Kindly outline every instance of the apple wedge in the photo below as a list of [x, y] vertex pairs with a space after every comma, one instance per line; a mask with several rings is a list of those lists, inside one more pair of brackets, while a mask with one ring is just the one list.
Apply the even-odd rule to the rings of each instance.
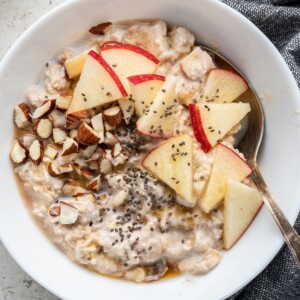
[[207, 79], [204, 90], [203, 98], [206, 102], [223, 103], [229, 103], [233, 101], [242, 94], [248, 89], [248, 85], [242, 77], [237, 74], [227, 70], [214, 68], [210, 72]]
[[[122, 83], [128, 94], [130, 93], [129, 83], [127, 79], [128, 77], [140, 74], [145, 74], [152, 73], [156, 70], [159, 60], [149, 52], [140, 47], [134, 45], [117, 43], [118, 42], [107, 42], [100, 46], [100, 52], [103, 57], [116, 73], [120, 79]], [[125, 122], [128, 123], [130, 119], [134, 112], [134, 106], [128, 97], [119, 100], [119, 104], [122, 110]]]
[[137, 124], [137, 128], [139, 132], [145, 135], [150, 136], [156, 138], [169, 138], [173, 135], [174, 119], [174, 114], [176, 109], [178, 105], [178, 101], [176, 98], [176, 94], [175, 90], [176, 86], [176, 78], [172, 77], [167, 79], [156, 96], [152, 103], [149, 107], [145, 106], [145, 112], [143, 116], [138, 119]]
[[154, 74], [143, 74], [141, 75], [137, 75], [128, 77], [129, 84], [132, 98], [134, 101], [135, 108], [137, 116], [141, 116], [145, 113], [146, 106], [150, 106], [150, 104], [154, 99], [161, 88], [165, 80], [165, 77], [160, 75]]
[[241, 182], [248, 176], [253, 172], [252, 168], [248, 165], [246, 161], [235, 152], [229, 148], [222, 144], [218, 144], [216, 154], [214, 160], [210, 177], [205, 191], [203, 197], [200, 198], [200, 205], [204, 212], [208, 213], [211, 209], [215, 208], [224, 197], [225, 193], [225, 187], [227, 179], [232, 179]]
[[226, 183], [226, 189], [224, 203], [224, 234], [223, 238], [224, 242], [224, 248], [228, 250], [235, 244], [244, 233], [250, 225], [256, 216], [263, 204], [263, 200], [261, 196], [258, 191], [254, 188], [248, 186], [232, 179], [228, 179]]
[[89, 52], [93, 50], [93, 51], [97, 52], [97, 48], [95, 45], [94, 47], [83, 52], [73, 57], [66, 60], [64, 64], [69, 78], [71, 79], [76, 77], [80, 75], [82, 71], [84, 65]]
[[196, 197], [193, 197], [193, 167], [192, 152], [193, 144], [192, 137], [187, 134], [183, 134], [172, 138], [160, 145], [146, 156], [142, 163], [143, 166], [151, 172], [155, 176], [164, 182], [174, 190], [182, 198], [178, 200], [181, 204], [192, 208], [196, 203]]
[[192, 125], [194, 132], [196, 138], [201, 145], [204, 152], [207, 152], [219, 142], [236, 124], [242, 120], [251, 109], [249, 103], [235, 103], [223, 104], [205, 103], [197, 104], [191, 103], [189, 107]]
[[108, 103], [127, 96], [127, 93], [120, 80], [116, 74], [102, 57], [94, 51], [90, 51], [86, 59], [80, 78], [74, 91], [73, 98], [67, 111], [67, 115], [76, 112], [82, 111]]

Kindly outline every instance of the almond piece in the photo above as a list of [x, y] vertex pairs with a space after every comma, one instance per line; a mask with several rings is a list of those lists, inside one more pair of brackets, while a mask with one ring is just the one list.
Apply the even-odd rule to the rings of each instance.
[[94, 194], [90, 193], [88, 194], [86, 194], [82, 196], [77, 197], [77, 201], [86, 202], [90, 202], [94, 203], [98, 200], [97, 199]]
[[120, 143], [117, 143], [113, 146], [112, 151], [112, 156], [115, 157], [121, 154], [122, 150], [122, 147]]
[[98, 170], [99, 169], [98, 162], [96, 161], [93, 161], [89, 162], [89, 169], [94, 170]]
[[73, 224], [77, 221], [79, 214], [79, 212], [77, 208], [71, 205], [66, 202], [61, 200], [59, 203], [60, 203], [60, 212], [59, 219], [61, 224], [66, 225]]
[[121, 109], [119, 106], [114, 106], [108, 109], [104, 110], [103, 114], [105, 119], [108, 123], [110, 126], [115, 127], [121, 123], [123, 117]]
[[64, 184], [62, 188], [62, 193], [65, 195], [74, 196], [78, 196], [83, 195], [87, 193], [87, 191], [81, 187], [75, 182], [71, 180], [67, 180]]
[[60, 207], [57, 203], [56, 205], [51, 206], [48, 211], [48, 214], [53, 217], [56, 217], [60, 215]]
[[40, 138], [45, 139], [51, 136], [53, 128], [53, 126], [52, 122], [48, 119], [40, 119], [36, 121], [35, 120], [33, 127], [34, 132], [40, 137]]
[[58, 177], [60, 175], [60, 171], [58, 166], [56, 162], [57, 161], [53, 161], [49, 163], [48, 166], [48, 172], [50, 176], [54, 177]]
[[67, 137], [65, 141], [64, 142], [62, 151], [61, 156], [69, 155], [70, 154], [74, 153], [78, 151], [78, 144], [74, 139]]
[[85, 158], [89, 158], [93, 155], [97, 148], [97, 145], [91, 145], [93, 146], [89, 146], [85, 149], [81, 151], [82, 156]]
[[54, 128], [53, 131], [53, 137], [54, 141], [56, 144], [60, 144], [64, 142], [66, 140], [67, 136], [66, 132], [63, 130], [59, 128]]
[[112, 165], [111, 161], [107, 158], [103, 157], [98, 160], [98, 166], [101, 173], [105, 175], [108, 174], [112, 172]]
[[75, 129], [71, 129], [69, 132], [69, 137], [76, 140], [77, 136], [77, 131], [79, 130]]
[[26, 134], [21, 137], [20, 136], [19, 142], [27, 149], [29, 148], [32, 143], [36, 138], [36, 136], [32, 134]]
[[108, 145], [113, 146], [120, 141], [119, 140], [115, 135], [114, 135], [110, 132], [106, 132], [106, 136], [104, 142], [104, 143]]
[[52, 122], [54, 127], [61, 128], [65, 128], [66, 123], [65, 114], [62, 112], [56, 109], [55, 108], [48, 116], [48, 117]]
[[43, 117], [50, 113], [55, 107], [55, 100], [48, 100], [41, 106], [37, 108], [34, 112], [32, 116], [32, 119], [38, 119]]
[[29, 156], [33, 162], [34, 164], [39, 165], [41, 162], [43, 158], [44, 153], [44, 149], [42, 144], [39, 140], [35, 140], [31, 145], [29, 148]]
[[110, 125], [109, 124], [108, 122], [104, 121], [105, 132], [109, 132], [110, 131], [115, 130], [115, 127]]
[[28, 151], [19, 141], [15, 141], [14, 145], [13, 146], [10, 154], [11, 158], [12, 161], [17, 164], [25, 163], [27, 161], [28, 157]]
[[102, 23], [92, 27], [89, 30], [89, 32], [93, 34], [102, 35], [104, 34], [104, 30], [112, 24], [111, 22], [104, 22], [106, 23]]
[[58, 149], [53, 145], [52, 144], [48, 144], [46, 147], [46, 149], [44, 151], [44, 155], [48, 157], [53, 160], [57, 157], [58, 153]]
[[103, 118], [102, 113], [100, 113], [91, 118], [91, 123], [94, 129], [98, 134], [100, 138], [101, 139], [97, 142], [99, 143], [103, 143], [104, 141], [104, 129]]
[[80, 144], [87, 145], [92, 145], [97, 144], [100, 138], [95, 130], [84, 122], [82, 122], [78, 129], [77, 136], [77, 140]]
[[73, 171], [73, 167], [71, 163], [67, 163], [62, 165], [60, 167], [59, 165], [59, 170], [61, 174], [64, 173], [68, 173]]
[[14, 121], [17, 127], [20, 128], [24, 128], [28, 127], [31, 123], [31, 113], [29, 108], [27, 104], [25, 103], [21, 103], [16, 106], [14, 112]]
[[83, 111], [77, 112], [72, 113], [67, 115], [66, 118], [66, 128], [69, 129], [72, 127], [76, 127], [81, 121], [88, 118], [89, 116], [88, 111], [84, 110]]
[[72, 100], [72, 96], [71, 95], [61, 94], [61, 96], [60, 94], [56, 100], [56, 104], [57, 108], [63, 110], [67, 110]]
[[82, 167], [81, 168], [81, 175], [85, 177], [86, 179], [90, 179], [94, 177], [94, 175], [89, 169]]
[[86, 188], [89, 190], [93, 191], [94, 192], [98, 192], [100, 188], [101, 178], [100, 180], [100, 175], [98, 176], [97, 177], [92, 179], [86, 184]]

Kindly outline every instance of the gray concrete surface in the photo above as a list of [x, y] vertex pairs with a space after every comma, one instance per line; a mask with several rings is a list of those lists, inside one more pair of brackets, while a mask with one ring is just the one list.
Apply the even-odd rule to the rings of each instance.
[[[65, 1], [66, 0], [0, 0], [0, 61], [5, 54], [15, 41], [34, 21], [56, 6]], [[0, 241], [0, 300], [57, 300], [58, 298], [42, 287], [28, 276], [14, 261], [6, 250]]]

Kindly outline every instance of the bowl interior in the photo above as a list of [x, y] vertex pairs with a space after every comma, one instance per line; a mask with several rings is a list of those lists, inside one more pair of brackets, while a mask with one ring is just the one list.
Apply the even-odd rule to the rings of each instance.
[[142, 18], [157, 18], [189, 28], [196, 36], [198, 42], [218, 50], [234, 64], [247, 78], [261, 98], [266, 116], [266, 130], [260, 156], [260, 166], [267, 182], [275, 198], [290, 221], [294, 222], [300, 209], [299, 197], [300, 193], [300, 163], [299, 156], [300, 140], [296, 138], [300, 133], [300, 120], [295, 111], [300, 106], [298, 88], [288, 68], [275, 48], [254, 25], [239, 14], [218, 1], [177, 0], [153, 1], [135, 0], [89, 0], [81, 1], [77, 0], [68, 2], [49, 13], [33, 25], [15, 44], [3, 60], [0, 69], [0, 120], [2, 144], [0, 150], [1, 179], [0, 186], [2, 193], [0, 200], [0, 235], [3, 242], [18, 263], [37, 281], [63, 299], [97, 299], [104, 295], [112, 299], [123, 297], [125, 292], [132, 299], [148, 299], [168, 297], [174, 299], [204, 299], [219, 299], [227, 297], [255, 277], [272, 259], [282, 244], [283, 240], [266, 208], [262, 209], [252, 225], [246, 233], [232, 250], [224, 253], [220, 265], [206, 276], [196, 277], [189, 281], [183, 276], [150, 284], [135, 284], [99, 276], [73, 263], [51, 243], [33, 221], [17, 189], [11, 164], [9, 158], [9, 153], [13, 130], [12, 114], [15, 105], [24, 100], [26, 89], [35, 82], [45, 67], [46, 62], [55, 57], [61, 48], [76, 42], [91, 26], [101, 22]]

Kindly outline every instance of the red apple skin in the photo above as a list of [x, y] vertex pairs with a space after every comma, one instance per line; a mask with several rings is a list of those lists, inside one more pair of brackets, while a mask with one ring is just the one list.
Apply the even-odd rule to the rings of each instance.
[[238, 77], [244, 81], [247, 86], [248, 86], [248, 84], [246, 80], [238, 74], [232, 71], [224, 69], [216, 68], [212, 68], [209, 73], [210, 74], [212, 72], [218, 72], [220, 71], [229, 73], [235, 75], [237, 77]]
[[90, 56], [94, 59], [107, 71], [114, 81], [119, 89], [123, 97], [127, 97], [128, 95], [124, 87], [119, 78], [113, 70], [103, 58], [98, 54], [94, 51], [92, 50], [87, 54]]
[[149, 52], [144, 49], [134, 45], [128, 44], [123, 44], [113, 41], [110, 41], [106, 42], [100, 46], [100, 51], [103, 51], [113, 49], [123, 49], [135, 52], [139, 54], [144, 56], [155, 63], [155, 64], [159, 64], [160, 62], [158, 58], [157, 58]]
[[137, 85], [147, 81], [156, 80], [165, 81], [165, 77], [160, 75], [154, 74], [143, 74], [139, 75], [136, 75], [128, 77], [127, 78], [132, 84]]
[[244, 234], [250, 226], [256, 217], [263, 206], [264, 205], [264, 201], [259, 208], [258, 208], [256, 212], [253, 216], [253, 218], [249, 223], [245, 229], [237, 239], [238, 240], [235, 240], [233, 244], [228, 248], [223, 248], [226, 250], [230, 250], [239, 240]]
[[206, 153], [212, 148], [212, 146], [208, 140], [207, 138], [202, 124], [200, 112], [196, 104], [192, 103], [193, 104], [189, 104], [189, 108], [192, 125], [195, 136], [197, 140], [201, 145], [202, 150]]

